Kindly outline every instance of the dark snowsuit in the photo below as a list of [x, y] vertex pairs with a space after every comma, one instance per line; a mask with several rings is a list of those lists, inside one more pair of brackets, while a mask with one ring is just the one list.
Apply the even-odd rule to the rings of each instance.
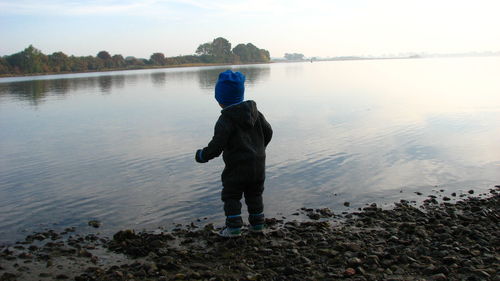
[[[249, 214], [261, 214], [263, 210], [262, 193], [264, 189], [266, 148], [272, 137], [272, 129], [270, 125], [258, 110], [255, 102], [250, 100], [224, 108], [215, 126], [214, 135], [208, 146], [197, 152], [195, 157], [197, 162], [204, 163], [218, 156], [222, 153], [225, 167], [221, 177], [223, 186], [222, 199], [226, 216], [241, 215], [241, 198], [244, 193]], [[226, 224], [230, 227], [241, 227], [242, 222], [241, 217], [236, 219], [227, 219]], [[250, 216], [250, 224], [256, 224], [262, 222], [252, 222], [252, 216]]]

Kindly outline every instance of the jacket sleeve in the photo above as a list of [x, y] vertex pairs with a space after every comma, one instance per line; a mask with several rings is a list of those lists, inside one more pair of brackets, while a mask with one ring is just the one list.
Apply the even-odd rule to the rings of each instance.
[[264, 141], [266, 148], [272, 138], [273, 132], [271, 125], [268, 123], [263, 114], [259, 112], [260, 117], [262, 122], [262, 126], [264, 138]]
[[214, 135], [212, 139], [206, 147], [202, 149], [197, 151], [195, 158], [197, 162], [203, 163], [207, 162], [212, 159], [219, 156], [222, 153], [223, 149], [227, 142], [230, 134], [230, 126], [220, 117], [215, 126]]

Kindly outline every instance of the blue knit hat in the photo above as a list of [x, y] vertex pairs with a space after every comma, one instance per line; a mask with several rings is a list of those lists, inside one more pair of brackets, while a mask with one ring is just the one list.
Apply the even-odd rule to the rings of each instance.
[[230, 70], [227, 70], [221, 73], [220, 72], [215, 88], [215, 98], [218, 102], [220, 104], [227, 106], [238, 103], [243, 101], [244, 97], [244, 88], [245, 76], [240, 72], [234, 72]]

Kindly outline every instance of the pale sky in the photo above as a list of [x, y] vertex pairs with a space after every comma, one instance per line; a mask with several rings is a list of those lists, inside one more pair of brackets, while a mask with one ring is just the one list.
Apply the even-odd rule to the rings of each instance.
[[85, 1], [81, 0], [0, 0], [0, 56], [7, 55], [23, 50], [31, 43], [47, 55], [60, 50], [69, 55], [95, 55], [102, 50], [115, 54], [148, 58], [153, 52], [161, 52], [168, 56], [193, 54], [199, 44], [211, 41], [218, 36], [229, 40], [233, 47], [240, 43], [252, 43], [258, 47], [269, 50], [272, 57], [281, 57], [287, 52], [303, 53], [307, 57], [316, 56], [379, 55], [411, 52], [444, 53], [453, 53], [475, 51], [500, 51], [500, 0], [343, 0], [231, 0], [144, 0], [140, 1], [118, 0]]

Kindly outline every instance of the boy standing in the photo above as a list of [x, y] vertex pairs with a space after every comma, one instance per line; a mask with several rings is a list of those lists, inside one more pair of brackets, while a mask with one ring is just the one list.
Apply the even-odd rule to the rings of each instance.
[[220, 73], [215, 88], [215, 98], [222, 108], [221, 114], [215, 125], [214, 135], [208, 146], [197, 151], [195, 156], [196, 162], [205, 163], [218, 156], [222, 153], [225, 166], [221, 176], [223, 187], [221, 195], [224, 206], [224, 210], [226, 217], [226, 227], [218, 234], [224, 237], [231, 237], [240, 236], [243, 223], [241, 216], [241, 199], [243, 194], [249, 212], [250, 232], [262, 232], [264, 225], [263, 203], [262, 194], [264, 189], [266, 148], [272, 137], [272, 129], [270, 125], [258, 110], [255, 102], [250, 100], [244, 101], [244, 88], [245, 76], [241, 73], [229, 70]]

